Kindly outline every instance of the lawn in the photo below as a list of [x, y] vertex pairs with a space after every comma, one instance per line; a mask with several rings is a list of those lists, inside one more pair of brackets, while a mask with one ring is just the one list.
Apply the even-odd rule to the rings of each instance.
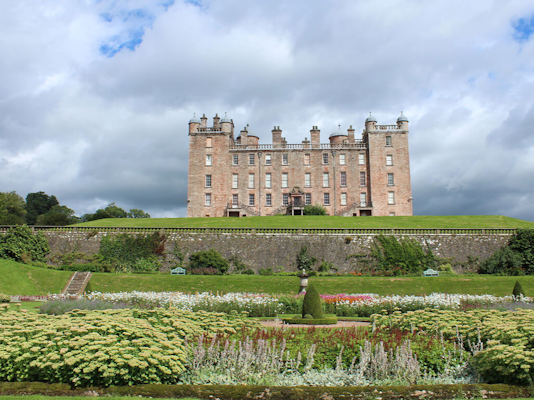
[[[309, 280], [314, 283], [320, 292], [326, 294], [349, 293], [374, 293], [382, 295], [423, 295], [435, 292], [469, 294], [492, 294], [498, 296], [510, 295], [517, 279], [519, 280], [527, 295], [534, 295], [534, 276], [512, 277], [507, 276], [459, 275], [460, 276], [428, 277], [359, 277], [355, 276], [329, 277], [313, 277]], [[280, 293], [296, 293], [299, 288], [299, 278], [294, 276], [266, 276], [234, 275], [218, 276], [192, 275], [188, 276], [168, 275], [114, 274], [94, 273], [87, 290], [103, 292], [137, 291], [149, 291], [214, 292], [231, 292]]]
[[330, 216], [271, 216], [267, 217], [225, 218], [161, 218], [139, 219], [104, 219], [78, 224], [73, 226], [98, 227], [154, 227], [223, 228], [357, 228], [379, 228], [418, 229], [491, 228], [534, 228], [534, 222], [526, 221], [503, 216], [453, 216], [371, 217], [357, 218]]
[[36, 267], [31, 266], [4, 259], [0, 259], [0, 293], [11, 295], [45, 295], [49, 293], [60, 293], [64, 287], [72, 273], [68, 271], [59, 271]]

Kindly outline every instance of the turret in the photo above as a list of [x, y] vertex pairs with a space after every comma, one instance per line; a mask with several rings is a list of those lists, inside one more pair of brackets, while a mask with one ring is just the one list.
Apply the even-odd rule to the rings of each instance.
[[232, 132], [233, 122], [230, 118], [228, 118], [227, 114], [225, 111], [225, 115], [220, 122], [221, 122], [221, 131], [226, 133], [230, 133]]
[[373, 116], [372, 115], [370, 111], [369, 115], [365, 121], [365, 127], [366, 131], [376, 131], [376, 127], [377, 121], [375, 117]]
[[196, 133], [198, 130], [199, 125], [200, 127], [200, 120], [196, 117], [196, 113], [195, 112], [193, 117], [189, 122], [189, 134]]
[[409, 119], [405, 116], [401, 110], [401, 114], [397, 120], [397, 124], [399, 129], [404, 131], [408, 131], [409, 130], [408, 125]]
[[329, 136], [330, 144], [341, 144], [348, 140], [348, 136], [347, 132], [342, 129], [340, 124], [339, 126], [338, 124], [338, 130], [334, 132]]

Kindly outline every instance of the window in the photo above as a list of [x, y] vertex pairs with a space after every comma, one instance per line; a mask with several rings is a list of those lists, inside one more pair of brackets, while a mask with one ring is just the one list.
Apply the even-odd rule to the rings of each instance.
[[249, 165], [254, 165], [255, 163], [255, 154], [249, 154]]
[[254, 188], [255, 182], [255, 178], [254, 174], [249, 174], [249, 178], [248, 187], [250, 188]]
[[307, 153], [305, 154], [304, 155], [304, 164], [306, 165], [310, 165], [310, 155], [311, 154]]
[[266, 154], [265, 157], [265, 165], [271, 165], [272, 160], [271, 158], [271, 154]]
[[323, 201], [324, 205], [330, 205], [330, 200], [329, 193], [324, 193], [323, 197]]
[[328, 164], [328, 153], [323, 153], [323, 164]]
[[367, 198], [366, 193], [361, 193], [360, 196], [360, 206], [362, 207], [366, 207], [367, 205]]
[[271, 173], [266, 173], [265, 182], [265, 187], [267, 188], [271, 188]]
[[386, 155], [386, 165], [389, 166], [393, 166], [393, 156], [391, 155]]
[[361, 173], [360, 171], [360, 186], [365, 186], [366, 184], [366, 173], [362, 171]]
[[341, 165], [346, 165], [346, 154], [340, 154], [339, 163]]
[[340, 175], [340, 185], [341, 187], [345, 187], [347, 186], [346, 173], [347, 172], [341, 172]]
[[269, 193], [267, 193], [266, 196], [266, 206], [272, 206], [272, 195]]
[[282, 201], [283, 206], [288, 206], [289, 204], [289, 194], [287, 193], [283, 193], [283, 203]]
[[386, 146], [392, 146], [392, 138], [391, 136], [387, 136], [385, 137], [386, 141]]
[[341, 200], [340, 198], [341, 204], [342, 206], [346, 206], [347, 204], [347, 193], [341, 193]]
[[205, 196], [205, 206], [211, 206], [211, 193], [206, 193]]
[[233, 174], [232, 177], [232, 187], [233, 189], [237, 189], [238, 187], [238, 174]]
[[392, 205], [395, 204], [395, 193], [393, 192], [388, 192], [388, 204]]
[[238, 165], [239, 163], [239, 155], [237, 154], [233, 154], [233, 165]]
[[389, 216], [395, 216], [395, 212], [391, 212], [390, 211]]
[[207, 147], [211, 148], [212, 146], [212, 139], [213, 138], [210, 137], [206, 138], [206, 147]]
[[323, 187], [329, 187], [329, 174], [330, 173], [327, 172], [323, 173]]
[[311, 193], [306, 193], [305, 196], [305, 205], [309, 205], [313, 204], [311, 202]]
[[207, 187], [211, 187], [211, 175], [206, 175], [205, 178], [205, 186]]
[[361, 153], [358, 156], [358, 161], [359, 165], [365, 165], [365, 154]]
[[286, 153], [282, 154], [282, 165], [288, 165], [288, 155], [289, 154]]
[[212, 164], [212, 156], [211, 154], [207, 154], [206, 157], [206, 166], [211, 166]]
[[232, 204], [237, 206], [238, 204], [238, 194], [233, 194], [232, 197]]
[[282, 186], [283, 188], [287, 188], [288, 186], [288, 173], [283, 173], [282, 176]]
[[394, 186], [394, 174], [392, 173], [388, 173], [387, 176], [387, 185], [390, 186]]
[[311, 187], [311, 173], [305, 173], [305, 187]]
[[253, 206], [255, 205], [255, 201], [254, 194], [249, 194], [249, 206]]

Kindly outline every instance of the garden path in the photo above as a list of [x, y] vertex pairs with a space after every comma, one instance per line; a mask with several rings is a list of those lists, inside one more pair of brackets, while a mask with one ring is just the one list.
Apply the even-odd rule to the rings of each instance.
[[292, 324], [285, 324], [280, 320], [269, 320], [267, 321], [259, 321], [262, 325], [266, 327], [283, 328], [307, 328], [311, 327], [320, 328], [335, 328], [350, 327], [365, 326], [369, 326], [370, 324], [369, 322], [355, 321], [345, 321], [339, 320], [336, 324], [326, 325], [314, 325]]

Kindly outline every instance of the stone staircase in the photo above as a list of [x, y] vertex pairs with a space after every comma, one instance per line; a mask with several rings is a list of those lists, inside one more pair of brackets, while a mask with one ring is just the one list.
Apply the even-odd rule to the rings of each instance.
[[74, 298], [78, 296], [83, 293], [92, 275], [92, 272], [77, 272], [79, 271], [73, 273], [62, 292], [66, 297], [72, 297]]

